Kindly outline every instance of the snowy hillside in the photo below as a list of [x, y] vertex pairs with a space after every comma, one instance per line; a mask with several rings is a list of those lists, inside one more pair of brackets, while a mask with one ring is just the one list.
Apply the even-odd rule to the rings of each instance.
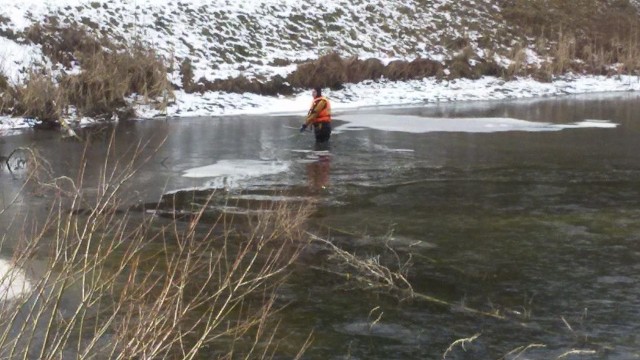
[[[307, 1], [241, 0], [198, 0], [136, 1], [120, 0], [98, 1], [66, 0], [22, 1], [18, 2], [2, 0], [3, 29], [23, 30], [30, 24], [55, 21], [64, 24], [83, 24], [116, 40], [131, 40], [137, 38], [149, 43], [167, 58], [179, 61], [187, 57], [191, 58], [196, 69], [196, 77], [219, 78], [240, 75], [270, 75], [291, 71], [291, 67], [282, 67], [273, 65], [284, 60], [291, 62], [317, 58], [323, 53], [334, 50], [346, 55], [357, 55], [363, 58], [375, 57], [385, 60], [422, 57], [442, 60], [452, 54], [446, 46], [468, 38], [472, 47], [481, 52], [478, 41], [482, 36], [494, 37], [498, 25], [489, 14], [499, 12], [499, 8], [487, 0], [384, 1], [358, 0]], [[474, 9], [474, 16], [463, 12], [469, 9]]]
[[[376, 58], [387, 64], [394, 60], [432, 59], [440, 62], [451, 59], [464, 50], [472, 53], [470, 62], [489, 60], [505, 68], [515, 61], [510, 55], [518, 44], [501, 17], [501, 9], [494, 0], [322, 0], [301, 1], [285, 0], [96, 0], [29, 0], [17, 1], [0, 0], [0, 72], [12, 83], [19, 83], [34, 64], [59, 71], [76, 72], [82, 69], [55, 64], [38, 46], [25, 39], [24, 32], [36, 23], [59, 26], [82, 26], [98, 36], [105, 36], [115, 43], [128, 44], [140, 40], [167, 60], [170, 70], [169, 81], [180, 88], [180, 64], [188, 58], [192, 65], [195, 79], [205, 78], [211, 80], [240, 76], [265, 82], [277, 75], [286, 76], [296, 69], [297, 64], [335, 51], [343, 57]], [[609, 78], [585, 76], [568, 82], [566, 78], [552, 83], [538, 83], [525, 78], [507, 84], [499, 78], [467, 80], [418, 79], [400, 83], [383, 80], [350, 85], [330, 93], [338, 108], [387, 104], [409, 104], [442, 101], [477, 99], [495, 99], [589, 91], [628, 90], [639, 86], [628, 77]], [[189, 94], [176, 90], [176, 101], [167, 110], [168, 115], [212, 115], [255, 112], [304, 111], [309, 96], [300, 89], [297, 96], [266, 97], [253, 94], [231, 94], [216, 92]], [[540, 63], [542, 57], [530, 46], [523, 49], [524, 63]], [[159, 112], [151, 109], [138, 109], [141, 116], [153, 116]], [[12, 119], [12, 126], [20, 126]]]

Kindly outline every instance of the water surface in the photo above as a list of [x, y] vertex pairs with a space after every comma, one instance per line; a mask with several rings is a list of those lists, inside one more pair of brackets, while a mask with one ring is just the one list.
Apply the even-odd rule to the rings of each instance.
[[[631, 359], [640, 357], [640, 291], [637, 274], [640, 270], [640, 123], [640, 97], [636, 94], [614, 94], [507, 102], [485, 102], [433, 105], [423, 107], [367, 109], [336, 115], [335, 132], [328, 149], [315, 149], [311, 133], [298, 134], [299, 117], [231, 117], [120, 123], [116, 130], [116, 147], [121, 153], [142, 141], [149, 143], [143, 153], [153, 155], [131, 184], [131, 205], [155, 203], [168, 194], [192, 198], [221, 190], [236, 200], [233, 207], [216, 203], [212, 211], [245, 211], [262, 202], [290, 202], [314, 199], [316, 206], [308, 229], [365, 258], [374, 258], [390, 267], [411, 258], [408, 279], [416, 292], [440, 298], [454, 306], [442, 306], [417, 299], [401, 299], [387, 292], [368, 289], [317, 269], [331, 264], [324, 250], [314, 247], [301, 259], [288, 285], [280, 291], [283, 303], [289, 304], [280, 321], [290, 335], [282, 344], [283, 359], [313, 331], [314, 343], [307, 353], [307, 359], [440, 359], [452, 341], [480, 334], [465, 350], [457, 347], [446, 358], [469, 359], [497, 359], [517, 348], [538, 343], [519, 358], [551, 359], [573, 350], [586, 351], [579, 358]], [[91, 129], [92, 145], [85, 153], [81, 145], [50, 133], [32, 132], [1, 138], [0, 155], [27, 144], [41, 150], [56, 174], [73, 176], [82, 157], [89, 159], [85, 184], [98, 178], [109, 141], [109, 130]], [[3, 207], [8, 207], [21, 186], [20, 171], [0, 173]], [[14, 214], [27, 209], [37, 216], [43, 203], [37, 196], [20, 195], [5, 214]], [[464, 307], [506, 315], [505, 321], [464, 311]], [[1, 254], [8, 259], [12, 241]]]

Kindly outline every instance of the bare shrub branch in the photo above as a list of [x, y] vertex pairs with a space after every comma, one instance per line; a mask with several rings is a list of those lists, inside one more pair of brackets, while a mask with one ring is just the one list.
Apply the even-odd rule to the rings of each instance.
[[[216, 349], [213, 358], [234, 358], [238, 355], [247, 358], [270, 358], [277, 347], [278, 324], [271, 319], [275, 306], [275, 290], [286, 280], [288, 271], [306, 244], [303, 227], [309, 211], [306, 205], [275, 204], [249, 220], [222, 216], [213, 224], [201, 223], [206, 206], [186, 222], [177, 219], [169, 220], [126, 210], [126, 185], [146, 159], [143, 151], [147, 144], [134, 145], [128, 154], [116, 157], [112, 147], [102, 170], [95, 195], [84, 195], [82, 173], [77, 180], [50, 179], [42, 182], [52, 200], [49, 213], [43, 224], [25, 225], [20, 242], [22, 246], [15, 251], [12, 263], [16, 269], [29, 269], [33, 258], [46, 259], [43, 273], [33, 280], [30, 291], [2, 308], [0, 319], [0, 357], [36, 357], [42, 359], [57, 359], [70, 351], [80, 358], [103, 357], [117, 359], [144, 358], [171, 358], [192, 359], [203, 354], [211, 346]], [[57, 184], [69, 184], [74, 191], [67, 191]]]

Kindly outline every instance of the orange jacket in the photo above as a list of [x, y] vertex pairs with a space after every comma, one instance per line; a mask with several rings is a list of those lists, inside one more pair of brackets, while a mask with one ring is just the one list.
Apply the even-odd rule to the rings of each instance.
[[316, 98], [313, 100], [308, 114], [305, 123], [308, 124], [316, 123], [331, 122], [331, 106], [329, 101], [326, 97], [322, 96]]

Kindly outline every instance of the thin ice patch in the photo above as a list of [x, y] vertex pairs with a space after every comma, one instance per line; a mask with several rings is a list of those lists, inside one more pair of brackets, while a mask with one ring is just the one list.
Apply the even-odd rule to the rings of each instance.
[[264, 202], [268, 201], [281, 202], [299, 202], [308, 200], [308, 197], [296, 196], [272, 195], [250, 194], [241, 194], [243, 195], [232, 196], [228, 197], [231, 199], [240, 200], [265, 201]]
[[221, 160], [211, 165], [189, 169], [182, 174], [183, 177], [192, 178], [204, 178], [208, 179], [201, 189], [228, 189], [241, 187], [244, 181], [257, 178], [264, 176], [278, 174], [284, 172], [289, 169], [289, 162], [254, 160], [239, 159], [235, 160]]
[[385, 152], [396, 153], [412, 153], [416, 151], [414, 149], [396, 148], [390, 148], [386, 146], [382, 145], [374, 144], [374, 148], [381, 151]]
[[555, 131], [571, 128], [615, 128], [617, 124], [604, 120], [588, 120], [571, 124], [555, 124], [543, 122], [538, 122], [509, 118], [442, 118], [381, 114], [367, 114], [365, 115], [343, 115], [339, 119], [348, 123], [338, 127], [337, 131], [348, 130], [359, 130], [366, 128], [377, 130], [413, 133], [446, 132], [488, 133], [510, 131], [526, 131], [530, 132]]
[[619, 125], [606, 120], [596, 120], [588, 119], [581, 122], [576, 123], [575, 122], [574, 127], [578, 128], [582, 127], [587, 128], [615, 128]]
[[253, 178], [268, 175], [277, 174], [285, 171], [289, 168], [289, 164], [284, 162], [253, 160], [221, 160], [211, 165], [189, 169], [184, 172], [182, 176], [190, 178], [209, 178], [224, 177], [236, 179], [242, 179]]

